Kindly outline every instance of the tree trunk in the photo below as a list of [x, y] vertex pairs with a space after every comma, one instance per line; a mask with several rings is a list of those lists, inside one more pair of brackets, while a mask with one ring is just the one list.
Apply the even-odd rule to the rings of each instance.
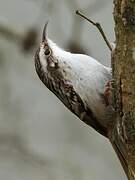
[[127, 176], [129, 180], [135, 180], [135, 0], [114, 0], [114, 13], [115, 25], [116, 43], [116, 47], [112, 54], [112, 65], [114, 82], [113, 93], [113, 105], [116, 111], [116, 118], [110, 132], [109, 138], [119, 158]]

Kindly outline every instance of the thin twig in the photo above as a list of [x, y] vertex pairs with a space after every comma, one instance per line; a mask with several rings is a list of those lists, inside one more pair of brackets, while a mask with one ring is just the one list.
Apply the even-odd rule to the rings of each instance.
[[76, 14], [82, 17], [88, 21], [93, 25], [96, 27], [97, 27], [97, 28], [101, 34], [104, 40], [111, 51], [112, 51], [112, 47], [109, 42], [101, 26], [97, 21], [95, 24], [95, 22], [88, 18], [83, 14], [79, 11], [77, 9]]

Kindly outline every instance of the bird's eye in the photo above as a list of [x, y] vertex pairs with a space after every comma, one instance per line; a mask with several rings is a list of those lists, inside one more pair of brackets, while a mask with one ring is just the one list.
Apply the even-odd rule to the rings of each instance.
[[48, 48], [46, 48], [44, 53], [45, 53], [46, 56], [49, 56], [51, 54], [51, 50]]

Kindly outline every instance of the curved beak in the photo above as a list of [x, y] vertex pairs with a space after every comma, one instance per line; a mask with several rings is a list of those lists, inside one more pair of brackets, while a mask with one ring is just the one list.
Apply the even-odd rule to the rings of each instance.
[[42, 35], [42, 42], [48, 41], [47, 40], [47, 26], [49, 22], [49, 19], [44, 26], [44, 27]]

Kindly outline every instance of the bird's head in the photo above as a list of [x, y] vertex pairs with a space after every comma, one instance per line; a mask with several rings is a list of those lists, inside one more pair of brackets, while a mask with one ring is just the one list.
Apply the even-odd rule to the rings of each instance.
[[67, 57], [70, 56], [71, 53], [65, 51], [60, 48], [53, 42], [47, 37], [47, 29], [48, 21], [45, 25], [43, 30], [41, 42], [39, 47], [35, 55], [35, 65], [36, 71], [40, 79], [50, 91], [51, 90], [59, 99], [64, 100], [61, 98], [61, 94], [60, 87], [65, 85], [66, 84], [65, 67], [66, 65], [69, 69], [69, 66], [67, 62], [66, 61]]
[[42, 40], [40, 44], [40, 46], [37, 52], [37, 56], [40, 56], [38, 57], [42, 67], [44, 70], [44, 71], [48, 69], [48, 68], [52, 68], [52, 70], [56, 68], [57, 68], [58, 62], [57, 57], [55, 57], [55, 50], [56, 52], [55, 48], [57, 47], [47, 36], [47, 28], [48, 22], [47, 22], [44, 27], [42, 35]]

